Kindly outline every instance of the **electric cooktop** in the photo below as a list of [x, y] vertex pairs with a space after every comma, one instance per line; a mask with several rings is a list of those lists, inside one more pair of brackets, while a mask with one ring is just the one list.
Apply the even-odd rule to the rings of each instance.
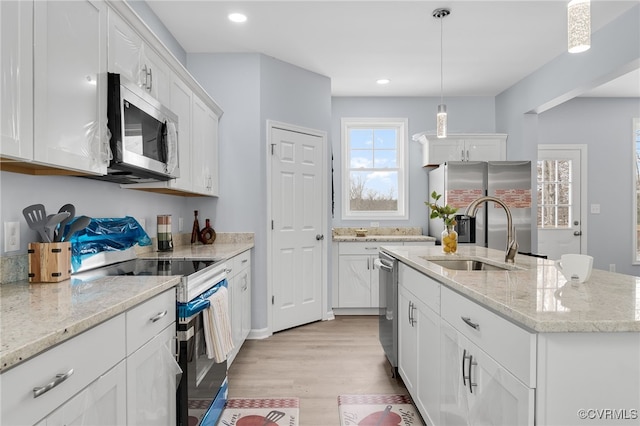
[[134, 259], [74, 274], [72, 278], [85, 279], [92, 279], [107, 276], [140, 276], [144, 275], [153, 276], [168, 276], [175, 275], [188, 276], [204, 269], [218, 262], [218, 260], [212, 259]]

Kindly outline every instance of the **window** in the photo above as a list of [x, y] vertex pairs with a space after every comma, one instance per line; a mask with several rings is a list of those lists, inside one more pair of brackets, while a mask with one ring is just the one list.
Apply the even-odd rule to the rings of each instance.
[[537, 164], [537, 174], [538, 178], [537, 187], [538, 194], [537, 195], [538, 202], [537, 211], [537, 224], [539, 228], [566, 228], [571, 226], [571, 219], [572, 161], [563, 159], [561, 160], [548, 160], [539, 160]]
[[633, 183], [635, 205], [633, 217], [634, 215], [633, 225], [635, 229], [633, 233], [634, 237], [634, 263], [636, 264], [640, 263], [640, 118], [633, 119], [633, 130], [634, 134], [633, 141], [634, 160], [633, 165], [634, 169], [633, 178], [635, 182]]
[[406, 155], [408, 119], [346, 119], [342, 120], [342, 194], [342, 219], [408, 219]]

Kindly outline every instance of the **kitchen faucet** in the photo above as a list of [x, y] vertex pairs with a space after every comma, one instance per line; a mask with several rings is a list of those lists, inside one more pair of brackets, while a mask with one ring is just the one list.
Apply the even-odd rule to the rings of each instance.
[[502, 206], [506, 213], [507, 219], [507, 241], [505, 255], [505, 262], [509, 263], [513, 263], [517, 252], [518, 246], [516, 239], [516, 235], [515, 228], [513, 224], [512, 215], [510, 210], [504, 202], [498, 198], [490, 196], [482, 196], [470, 203], [465, 212], [465, 216], [471, 217], [475, 217], [478, 208], [481, 203], [492, 201]]

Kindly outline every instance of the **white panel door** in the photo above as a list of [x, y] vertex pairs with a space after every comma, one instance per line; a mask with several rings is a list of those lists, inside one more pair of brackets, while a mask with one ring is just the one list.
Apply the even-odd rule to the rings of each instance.
[[538, 253], [547, 255], [551, 259], [559, 259], [562, 254], [571, 253], [584, 253], [586, 249], [585, 233], [586, 229], [582, 224], [585, 214], [581, 195], [585, 190], [586, 181], [583, 177], [582, 168], [583, 147], [577, 146], [573, 148], [566, 146], [541, 145], [538, 149], [537, 182], [537, 215], [538, 237]]
[[322, 228], [323, 196], [323, 137], [273, 127], [270, 134], [272, 150], [271, 160], [272, 226], [273, 233], [271, 242], [272, 258], [272, 327], [274, 332], [322, 319], [323, 247], [323, 232]]

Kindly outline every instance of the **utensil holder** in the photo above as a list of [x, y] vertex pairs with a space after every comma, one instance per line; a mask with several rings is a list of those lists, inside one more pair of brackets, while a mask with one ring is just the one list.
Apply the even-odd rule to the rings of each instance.
[[71, 272], [71, 242], [57, 242], [55, 243], [30, 243], [28, 246], [28, 254], [29, 268], [28, 279], [30, 283], [48, 283], [59, 282], [70, 278]]

